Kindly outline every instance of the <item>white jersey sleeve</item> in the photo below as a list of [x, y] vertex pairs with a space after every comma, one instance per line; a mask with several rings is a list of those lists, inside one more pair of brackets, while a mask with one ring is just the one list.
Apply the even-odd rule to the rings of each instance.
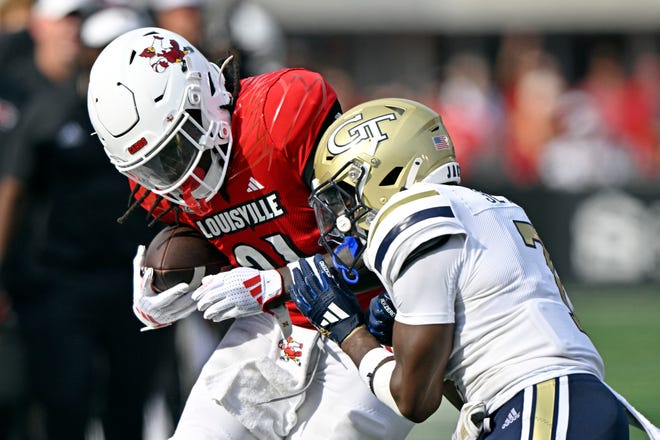
[[393, 283], [397, 278], [402, 266], [410, 254], [426, 243], [439, 237], [465, 233], [464, 228], [456, 217], [448, 200], [432, 185], [418, 184], [405, 191], [395, 194], [379, 211], [371, 225], [366, 250], [364, 254], [365, 264], [379, 276], [385, 288], [391, 291]]
[[419, 257], [403, 271], [399, 275], [393, 286], [393, 291], [397, 293], [391, 297], [397, 310], [395, 320], [404, 324], [413, 325], [442, 324], [455, 323], [455, 311], [454, 306], [457, 292], [456, 283], [465, 241], [464, 235], [457, 234], [452, 236], [447, 242]]

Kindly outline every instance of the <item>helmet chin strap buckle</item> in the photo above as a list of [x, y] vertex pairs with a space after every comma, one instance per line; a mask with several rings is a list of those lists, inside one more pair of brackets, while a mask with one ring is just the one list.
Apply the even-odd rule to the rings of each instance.
[[195, 197], [190, 189], [185, 189], [183, 192], [183, 199], [187, 207], [195, 213], [199, 215], [206, 215], [211, 212], [211, 208], [207, 202], [203, 199], [199, 199]]

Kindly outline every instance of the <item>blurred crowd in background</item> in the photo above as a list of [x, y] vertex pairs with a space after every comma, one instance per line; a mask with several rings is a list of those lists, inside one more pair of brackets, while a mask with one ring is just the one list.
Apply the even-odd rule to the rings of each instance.
[[[86, 73], [99, 50], [119, 33], [152, 23], [184, 35], [213, 60], [236, 50], [245, 77], [287, 66], [303, 66], [323, 73], [335, 87], [345, 110], [369, 98], [406, 97], [423, 102], [441, 114], [452, 137], [466, 182], [518, 189], [543, 188], [564, 193], [583, 193], [602, 188], [647, 188], [655, 195], [660, 181], [660, 33], [579, 33], [558, 35], [511, 33], [480, 35], [379, 35], [339, 33], [290, 33], [262, 3], [250, 0], [37, 0], [0, 0], [0, 267], [3, 277], [0, 286], [0, 440], [99, 439], [167, 438], [193, 378], [216, 343], [216, 329], [194, 316], [174, 329], [142, 333], [131, 311], [130, 259], [138, 243], [147, 243], [157, 230], [142, 230], [147, 221], [136, 215], [139, 226], [116, 226], [129, 192], [125, 179], [111, 167], [95, 138], [76, 132], [62, 114], [67, 112], [83, 131], [89, 127], [84, 100]], [[66, 145], [70, 153], [77, 139], [94, 153], [73, 159], [89, 169], [70, 167], [47, 155]], [[660, 246], [647, 257], [648, 265], [630, 264], [631, 270], [644, 269], [630, 278], [648, 276], [660, 263]], [[23, 144], [30, 148], [29, 165], [11, 164], [5, 152]], [[40, 253], [43, 242], [68, 253], [61, 258]], [[598, 251], [604, 256], [602, 276], [611, 273], [610, 248]], [[630, 255], [640, 256], [639, 248], [649, 249], [646, 229]], [[52, 233], [53, 205], [61, 214], [58, 232]], [[628, 237], [652, 222], [638, 214], [639, 226], [628, 230]], [[147, 415], [148, 423], [128, 419], [137, 409]], [[597, 217], [589, 217], [587, 232], [593, 232], [593, 220], [612, 206], [599, 207]], [[104, 198], [103, 210], [92, 203], [100, 188]], [[115, 246], [105, 252], [94, 246], [101, 234], [103, 246]], [[634, 260], [623, 254], [621, 265]], [[31, 206], [22, 196], [39, 201]], [[71, 238], [88, 236], [87, 243]], [[616, 207], [629, 202], [618, 198]]]
[[[406, 68], [395, 55], [382, 50], [383, 60], [377, 67], [389, 71], [392, 78], [370, 83], [368, 78], [358, 84], [348, 62], [327, 62], [337, 50], [337, 43], [329, 44], [332, 38], [314, 38], [316, 46], [306, 61], [324, 72], [338, 89], [345, 107], [366, 99], [390, 95], [408, 97], [425, 103], [440, 113], [454, 141], [465, 178], [481, 182], [521, 187], [543, 186], [564, 191], [582, 191], [604, 186], [640, 185], [657, 183], [660, 176], [660, 33], [642, 37], [626, 34], [560, 35], [563, 46], [558, 51], [553, 45], [556, 35], [510, 34], [483, 36], [471, 39], [462, 36], [429, 37], [437, 52], [431, 52], [430, 76], [423, 81], [397, 80], [397, 66], [404, 72]], [[409, 50], [429, 39], [415, 36]], [[296, 37], [296, 59], [305, 40]], [[343, 41], [353, 46], [357, 38]], [[393, 38], [385, 37], [384, 44], [389, 45]]]
[[[479, 35], [397, 35], [395, 26], [387, 36], [355, 34], [288, 34], [263, 5], [268, 3], [249, 0], [199, 1], [194, 2], [202, 12], [201, 16], [174, 24], [212, 58], [222, 56], [229, 47], [237, 48], [245, 55], [243, 74], [261, 73], [285, 66], [305, 66], [325, 73], [336, 87], [345, 108], [367, 99], [389, 96], [405, 96], [425, 103], [441, 113], [454, 140], [466, 177], [489, 182], [505, 181], [516, 186], [542, 185], [562, 190], [575, 191], [609, 185], [637, 185], [660, 179], [660, 32], [633, 33], [600, 31], [553, 34], [508, 33]], [[426, 75], [402, 77], [401, 72], [417, 68], [395, 51], [409, 52], [417, 50], [428, 58]], [[358, 48], [366, 39], [373, 42], [362, 50], [369, 53], [377, 45], [380, 59], [372, 69], [361, 72], [357, 58], [366, 57]], [[114, 0], [106, 3], [151, 7], [151, 14], [171, 2]], [[4, 11], [2, 28], [6, 33], [16, 27], [16, 15]], [[4, 0], [5, 4], [29, 4], [30, 0]], [[160, 22], [166, 28], [170, 19], [163, 15]], [[426, 54], [422, 48], [432, 46]]]

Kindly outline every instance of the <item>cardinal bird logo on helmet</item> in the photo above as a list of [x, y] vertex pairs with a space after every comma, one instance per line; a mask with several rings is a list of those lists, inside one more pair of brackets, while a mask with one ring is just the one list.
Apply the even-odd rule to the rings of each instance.
[[153, 35], [153, 39], [151, 45], [144, 49], [140, 55], [142, 57], [150, 59], [150, 64], [154, 71], [161, 73], [165, 71], [171, 64], [183, 63], [185, 65], [184, 57], [195, 50], [191, 47], [185, 46], [181, 49], [178, 42], [172, 38], [167, 43], [161, 35]]

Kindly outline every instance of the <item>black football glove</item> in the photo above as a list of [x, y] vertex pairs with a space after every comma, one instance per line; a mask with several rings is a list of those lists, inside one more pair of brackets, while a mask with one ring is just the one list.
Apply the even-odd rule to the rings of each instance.
[[355, 329], [363, 324], [362, 312], [355, 296], [352, 292], [334, 277], [324, 260], [322, 255], [317, 254], [314, 258], [314, 264], [318, 272], [318, 276], [305, 259], [298, 260], [300, 268], [292, 268], [293, 282], [290, 288], [291, 297], [297, 307], [304, 315], [321, 333], [339, 344]]
[[385, 290], [371, 299], [369, 307], [365, 313], [365, 318], [366, 326], [370, 333], [382, 344], [388, 346], [392, 346], [392, 332], [394, 321], [396, 314], [396, 309], [389, 295]]

